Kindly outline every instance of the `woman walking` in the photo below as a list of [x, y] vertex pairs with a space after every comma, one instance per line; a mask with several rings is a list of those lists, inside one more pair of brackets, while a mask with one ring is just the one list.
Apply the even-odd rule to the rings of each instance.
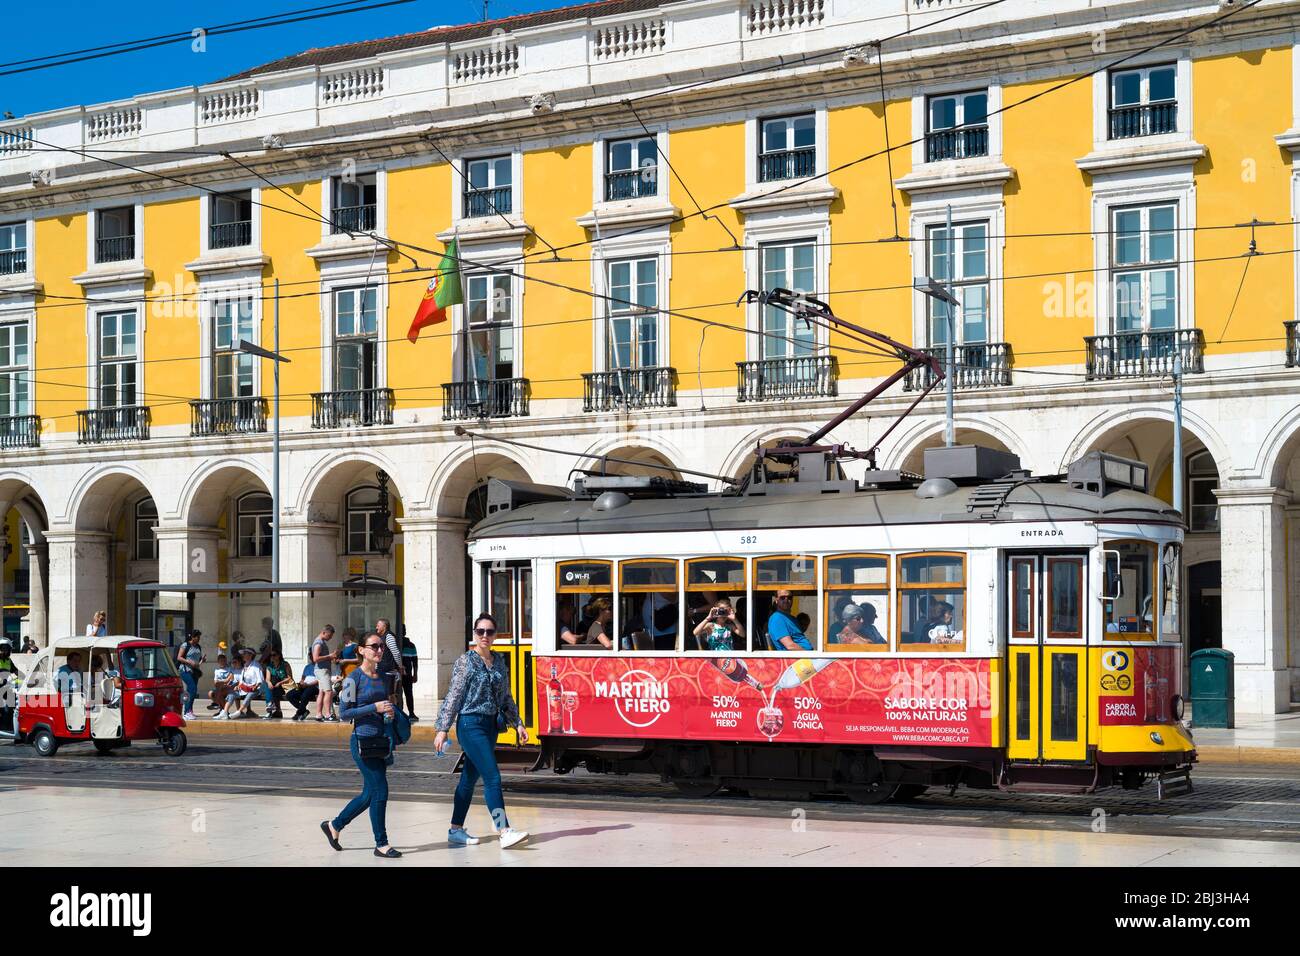
[[469, 835], [464, 825], [477, 781], [482, 777], [486, 800], [503, 849], [515, 846], [527, 839], [529, 833], [509, 827], [494, 750], [496, 737], [507, 726], [514, 726], [519, 744], [526, 744], [529, 736], [510, 692], [508, 665], [504, 656], [495, 654], [491, 649], [497, 630], [495, 618], [482, 612], [474, 621], [472, 648], [455, 661], [450, 687], [436, 722], [435, 748], [440, 754], [445, 748], [449, 731], [454, 721], [458, 740], [464, 752], [465, 761], [454, 797], [454, 808], [447, 841], [453, 845], [474, 845], [480, 841]]
[[185, 692], [183, 703], [183, 719], [194, 720], [193, 702], [197, 695], [197, 682], [202, 672], [200, 666], [206, 659], [200, 646], [201, 631], [194, 629], [189, 632], [185, 642], [177, 650], [176, 661]]
[[379, 674], [378, 667], [384, 648], [384, 641], [372, 633], [362, 643], [362, 665], [344, 680], [340, 696], [341, 719], [353, 721], [354, 729], [350, 739], [351, 755], [362, 775], [363, 789], [333, 821], [321, 821], [320, 828], [333, 849], [342, 850], [339, 838], [341, 831], [362, 812], [368, 809], [375, 842], [374, 855], [392, 859], [400, 857], [401, 853], [389, 845], [386, 830], [386, 805], [388, 797], [387, 768], [393, 761], [391, 741], [386, 725], [394, 709], [388, 698], [387, 681]]

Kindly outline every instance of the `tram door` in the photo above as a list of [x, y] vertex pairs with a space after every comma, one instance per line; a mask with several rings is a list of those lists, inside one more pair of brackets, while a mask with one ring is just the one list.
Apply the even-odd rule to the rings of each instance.
[[[497, 621], [498, 631], [493, 651], [506, 654], [511, 676], [511, 691], [532, 739], [537, 740], [538, 710], [535, 699], [532, 646], [533, 608], [533, 571], [529, 562], [498, 562], [489, 566], [486, 578], [488, 591], [486, 605]], [[500, 744], [514, 744], [516, 740], [514, 729], [510, 728], [497, 739]]]
[[1008, 625], [1008, 757], [1013, 760], [1053, 762], [1087, 760], [1087, 658], [1085, 616], [1087, 555], [1058, 553], [1038, 554], [1014, 553], [1007, 559]]

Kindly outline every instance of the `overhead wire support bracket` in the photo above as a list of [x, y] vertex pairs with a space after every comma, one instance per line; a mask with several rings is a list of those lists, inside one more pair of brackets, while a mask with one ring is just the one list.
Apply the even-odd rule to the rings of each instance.
[[[757, 448], [755, 454], [758, 461], [768, 458], [789, 461], [797, 460], [797, 455], [819, 453], [836, 458], [855, 458], [867, 460], [872, 468], [876, 468], [876, 453], [885, 439], [946, 376], [942, 366], [936, 357], [877, 332], [838, 317], [825, 302], [803, 293], [781, 288], [768, 290], [746, 290], [738, 300], [737, 305], [755, 303], [776, 308], [807, 324], [840, 331], [856, 341], [877, 348], [882, 354], [900, 359], [903, 365], [825, 424], [805, 438], [802, 445], [783, 444], [773, 448]], [[866, 451], [860, 452], [842, 444], [822, 445], [822, 440], [841, 424], [856, 414], [896, 383], [914, 371], [927, 368], [930, 380], [915, 400]]]

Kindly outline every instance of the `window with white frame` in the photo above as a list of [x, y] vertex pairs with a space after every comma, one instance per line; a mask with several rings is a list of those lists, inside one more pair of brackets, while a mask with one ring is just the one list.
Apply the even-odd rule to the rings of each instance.
[[154, 500], [150, 497], [139, 500], [134, 507], [134, 527], [135, 559], [140, 560], [153, 560], [157, 558], [157, 548], [155, 529], [158, 523], [158, 513]]
[[29, 323], [23, 322], [0, 325], [0, 416], [30, 415], [30, 378]]
[[758, 163], [758, 180], [762, 182], [811, 177], [816, 174], [816, 126], [814, 113], [768, 119], [760, 121], [760, 137]]
[[608, 262], [609, 299], [607, 303], [609, 355], [608, 368], [615, 369], [651, 368], [660, 365], [658, 297], [658, 258], [652, 257], [621, 259]]
[[26, 272], [28, 268], [27, 245], [27, 230], [25, 222], [0, 224], [0, 275], [18, 274]]
[[1113, 140], [1177, 132], [1177, 100], [1176, 67], [1173, 63], [1163, 65], [1112, 71], [1109, 76], [1108, 136]]
[[99, 408], [105, 408], [134, 406], [140, 401], [137, 389], [138, 357], [137, 313], [129, 311], [99, 313], [98, 319], [97, 391]]
[[634, 138], [614, 140], [607, 143], [606, 152], [605, 201], [612, 201], [657, 195], [657, 148], [655, 139], [651, 135]]
[[[762, 286], [763, 291], [782, 288], [816, 297], [816, 242], [809, 239], [792, 242], [766, 243], [760, 247]], [[815, 338], [813, 329], [787, 312], [771, 306], [764, 306], [762, 316], [762, 335], [760, 339], [761, 359], [792, 358], [811, 354], [815, 347]]]
[[212, 397], [216, 399], [233, 399], [254, 396], [254, 355], [239, 351], [240, 340], [252, 341], [254, 337], [253, 302], [251, 296], [215, 300], [213, 304], [213, 350]]
[[210, 199], [209, 248], [214, 249], [233, 248], [251, 245], [252, 239], [252, 199], [250, 190], [226, 194], [213, 194]]
[[465, 185], [463, 218], [468, 218], [508, 214], [513, 211], [512, 194], [512, 160], [510, 155], [466, 161], [465, 166]]
[[1217, 498], [1213, 491], [1219, 484], [1219, 475], [1212, 454], [1206, 449], [1190, 456], [1187, 461], [1187, 475], [1188, 529], [1194, 532], [1218, 532], [1219, 526]]
[[135, 255], [135, 207], [128, 206], [117, 208], [97, 210], [95, 214], [95, 253], [94, 262], [99, 263], [108, 263], [132, 260]]
[[1115, 333], [1172, 330], [1178, 326], [1177, 274], [1178, 270], [1177, 207], [1172, 203], [1158, 204], [1112, 209], [1111, 278], [1113, 293], [1112, 329]]
[[354, 490], [347, 495], [346, 506], [347, 552], [353, 554], [376, 553], [380, 550], [374, 542], [374, 533], [378, 526], [377, 516], [379, 512], [380, 497], [378, 487], [366, 486]]
[[465, 285], [465, 338], [463, 374], [463, 381], [492, 381], [514, 377], [514, 349], [513, 304], [510, 275], [479, 273], [468, 276]]
[[335, 319], [334, 334], [334, 391], [354, 391], [378, 388], [377, 289], [372, 286], [363, 287], [335, 290], [333, 295]]
[[927, 100], [927, 130], [926, 145], [927, 161], [932, 162], [970, 157], [987, 156], [989, 152], [988, 93], [987, 89], [931, 96]]
[[272, 516], [272, 499], [268, 494], [253, 492], [240, 497], [237, 502], [237, 553], [239, 557], [265, 557], [271, 554]]
[[367, 232], [374, 230], [377, 225], [377, 177], [374, 173], [346, 176], [336, 176], [331, 179], [331, 207], [332, 233]]
[[[928, 275], [944, 285], [951, 284], [954, 297], [959, 300], [954, 326], [956, 345], [987, 343], [989, 332], [989, 308], [990, 294], [988, 221], [954, 223], [950, 234], [946, 224], [928, 227], [926, 233]], [[950, 305], [933, 296], [926, 296], [928, 315], [927, 327], [930, 347], [947, 345]]]

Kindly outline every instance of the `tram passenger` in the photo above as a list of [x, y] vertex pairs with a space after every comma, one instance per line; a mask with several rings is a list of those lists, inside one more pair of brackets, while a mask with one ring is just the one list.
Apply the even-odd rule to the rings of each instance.
[[647, 634], [652, 638], [654, 650], [673, 650], [676, 644], [678, 604], [672, 596], [657, 592], [650, 592], [642, 602], [641, 619]]
[[719, 601], [719, 594], [715, 591], [703, 591], [697, 593], [693, 593], [689, 596], [692, 602], [689, 613], [689, 626], [693, 629], [706, 620]]
[[584, 646], [592, 646], [597, 645], [607, 649], [613, 649], [613, 642], [609, 632], [613, 617], [611, 601], [604, 597], [596, 597], [588, 604], [587, 609], [590, 614], [590, 622], [587, 626], [583, 642]]
[[695, 627], [693, 632], [696, 638], [704, 643], [703, 649], [718, 651], [732, 651], [737, 649], [737, 644], [743, 650], [745, 635], [744, 626], [737, 618], [736, 612], [727, 598], [721, 598], [714, 606], [707, 617]]
[[961, 640], [961, 633], [954, 624], [954, 609], [952, 604], [944, 601], [935, 601], [932, 609], [936, 612], [937, 622], [929, 631], [928, 640], [932, 643], [950, 643]]
[[780, 589], [775, 596], [773, 609], [767, 621], [767, 634], [769, 643], [773, 650], [812, 650], [812, 644], [799, 628], [797, 620], [790, 613], [793, 607], [793, 594], [787, 589]]
[[556, 647], [579, 644], [583, 636], [572, 629], [574, 607], [572, 599], [567, 593], [557, 596], [556, 622], [558, 643]]
[[850, 602], [843, 609], [840, 615], [842, 627], [828, 638], [829, 643], [850, 644], [886, 644], [885, 640], [875, 627], [876, 609], [870, 603], [859, 606]]

